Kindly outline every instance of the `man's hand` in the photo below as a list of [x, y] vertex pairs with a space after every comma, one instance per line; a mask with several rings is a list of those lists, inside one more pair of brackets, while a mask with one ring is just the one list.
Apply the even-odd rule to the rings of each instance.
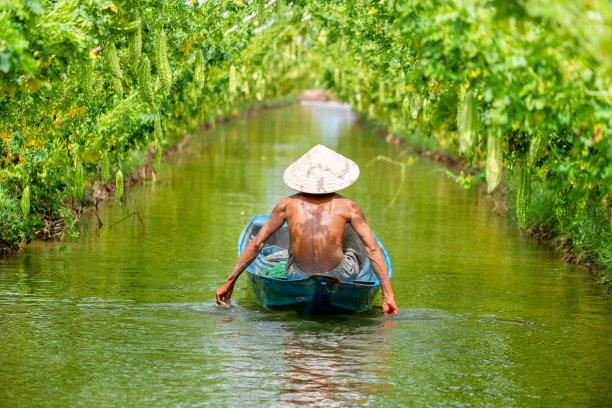
[[398, 308], [393, 297], [389, 298], [385, 298], [384, 297], [382, 307], [384, 315], [385, 314], [393, 314], [393, 315], [398, 313]]
[[229, 302], [231, 295], [233, 291], [234, 283], [230, 283], [226, 281], [225, 284], [216, 291], [216, 301], [218, 305], [227, 306], [225, 307], [229, 306]]

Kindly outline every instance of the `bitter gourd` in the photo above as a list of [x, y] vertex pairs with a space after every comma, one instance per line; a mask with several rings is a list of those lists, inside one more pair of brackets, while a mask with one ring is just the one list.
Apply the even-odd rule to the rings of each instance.
[[529, 220], [531, 201], [532, 188], [531, 179], [531, 171], [528, 165], [524, 164], [521, 170], [519, 188], [517, 196], [516, 209], [517, 218], [522, 228], [526, 227]]
[[198, 50], [196, 54], [195, 62], [194, 77], [194, 82], [197, 87], [200, 88], [203, 86], [205, 77], [204, 66], [204, 59], [202, 51]]
[[529, 151], [529, 165], [533, 167], [540, 159], [544, 154], [547, 146], [548, 140], [547, 133], [540, 131], [536, 135], [531, 141]]
[[113, 88], [115, 92], [119, 99], [122, 99], [123, 97], [123, 85], [121, 80], [113, 76], [112, 78]]
[[153, 98], [153, 92], [151, 80], [151, 65], [149, 59], [145, 56], [141, 62], [139, 68], [139, 74], [138, 78], [140, 93], [142, 97], [149, 105], [153, 106], [154, 103]]
[[432, 108], [431, 103], [427, 97], [423, 99], [422, 110], [423, 110], [422, 114], [423, 130], [426, 137], [430, 137], [432, 133]]
[[111, 31], [118, 34], [130, 34], [137, 30], [137, 29], [141, 27], [141, 21], [139, 20], [135, 20], [127, 23], [118, 24], [112, 27], [111, 26]]
[[124, 180], [123, 175], [121, 170], [120, 170], [116, 173], [115, 188], [116, 186], [115, 195], [115, 201], [119, 201], [122, 198], [124, 190]]
[[123, 76], [118, 60], [116, 47], [114, 43], [110, 42], [107, 48], [105, 53], [107, 65], [109, 70], [113, 77], [118, 78], [116, 79], [122, 80]]
[[137, 67], [140, 59], [142, 47], [142, 30], [139, 24], [137, 29], [129, 35], [129, 42], [128, 49], [131, 61], [135, 68]]
[[478, 114], [476, 106], [476, 98], [471, 90], [465, 91], [465, 88], [461, 87], [459, 104], [457, 118], [457, 126], [459, 135], [460, 147], [460, 153], [470, 162], [474, 154], [474, 149], [478, 141], [478, 130], [480, 126], [480, 117]]
[[110, 175], [109, 170], [109, 161], [108, 154], [106, 151], [102, 156], [100, 162], [101, 174], [102, 180], [105, 184], [107, 182]]
[[497, 132], [490, 132], [488, 136], [487, 143], [486, 172], [485, 170], [486, 181], [488, 185], [487, 192], [490, 193], [495, 190], [501, 180], [502, 174], [503, 162], [502, 138], [500, 133], [496, 131]]
[[264, 0], [258, 0], [258, 20], [261, 27], [264, 24], [265, 20], [264, 21], [265, 15], [265, 5]]
[[167, 95], [170, 92], [172, 84], [172, 72], [168, 61], [167, 52], [167, 43], [165, 31], [164, 32], [163, 28], [158, 38], [156, 50], [156, 69], [164, 91]]
[[398, 97], [403, 97], [406, 92], [405, 78], [405, 74], [403, 70], [401, 70], [400, 73], [400, 80], [398, 85], [396, 91]]
[[77, 162], [75, 165], [74, 174], [74, 182], [73, 186], [76, 199], [79, 201], [83, 198], [83, 185], [84, 181], [83, 168], [81, 163]]
[[30, 211], [30, 187], [26, 186], [23, 191], [20, 203], [21, 209], [24, 216], [26, 218]]
[[154, 125], [154, 140], [159, 141], [163, 140], [163, 134], [161, 124], [161, 119], [159, 114], [158, 112], [155, 116]]
[[414, 121], [415, 120], [417, 119], [421, 110], [422, 104], [422, 96], [416, 92], [415, 92], [411, 95], [410, 102], [410, 111], [411, 117]]

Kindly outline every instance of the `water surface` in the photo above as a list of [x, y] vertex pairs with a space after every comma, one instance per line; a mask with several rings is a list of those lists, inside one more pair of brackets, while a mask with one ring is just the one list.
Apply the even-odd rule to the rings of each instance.
[[[478, 190], [465, 191], [445, 175], [441, 166], [415, 157], [395, 205], [387, 206], [400, 184], [400, 169], [384, 162], [368, 163], [379, 154], [407, 159], [368, 128], [356, 123], [348, 110], [293, 106], [238, 120], [193, 137], [186, 150], [163, 163], [158, 184], [144, 184], [129, 190], [126, 204], [106, 203], [99, 208], [100, 230], [96, 219], [86, 225], [81, 239], [68, 245], [69, 256], [58, 250], [62, 243], [34, 243], [14, 257], [0, 260], [0, 406], [88, 406], [180, 406], [504, 406], [612, 406], [612, 303], [588, 274], [563, 264], [556, 254], [527, 239], [492, 210], [494, 203]], [[281, 181], [286, 166], [319, 142], [355, 160], [362, 167], [360, 180], [342, 193], [360, 204], [368, 221], [389, 252], [394, 266], [392, 283], [401, 314], [390, 318], [380, 315], [380, 298], [372, 311], [352, 315], [316, 317], [266, 310], [255, 303], [242, 278], [235, 289], [230, 310], [214, 305], [214, 290], [221, 285], [236, 261], [236, 243], [241, 230], [252, 214], [268, 214], [279, 199], [292, 193]], [[145, 231], [133, 217], [120, 221], [135, 210], [144, 218]]]

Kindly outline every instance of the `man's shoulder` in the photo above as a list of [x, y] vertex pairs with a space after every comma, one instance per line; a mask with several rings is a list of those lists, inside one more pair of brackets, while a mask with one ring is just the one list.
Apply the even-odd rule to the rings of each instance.
[[357, 206], [358, 208], [358, 204], [354, 201], [350, 199], [345, 197], [338, 194], [336, 194], [335, 200], [336, 200], [346, 206], [353, 207]]

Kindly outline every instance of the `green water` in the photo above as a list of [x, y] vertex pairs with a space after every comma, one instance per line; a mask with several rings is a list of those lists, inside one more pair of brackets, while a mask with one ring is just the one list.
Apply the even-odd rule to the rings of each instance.
[[[99, 210], [102, 229], [93, 220], [86, 225], [81, 239], [68, 245], [69, 259], [58, 249], [62, 243], [34, 243], [14, 257], [0, 260], [0, 407], [50, 406], [122, 407], [261, 406], [448, 406], [543, 407], [612, 406], [612, 303], [588, 274], [564, 265], [555, 254], [524, 237], [502, 217], [490, 211], [495, 205], [478, 190], [466, 191], [445, 176], [440, 165], [417, 158], [407, 170], [405, 182], [395, 205], [385, 208], [400, 184], [400, 170], [384, 162], [367, 163], [379, 153], [394, 157], [400, 153], [344, 110], [293, 107], [264, 113], [194, 136], [183, 152], [163, 163], [158, 185], [144, 184], [129, 190], [126, 204], [103, 204]], [[292, 192], [281, 181], [285, 167], [318, 142], [353, 158], [362, 168], [360, 180], [343, 194], [359, 202], [368, 221], [390, 253], [394, 268], [392, 283], [401, 313], [395, 317], [382, 317], [379, 306], [368, 312], [346, 316], [311, 317], [266, 310], [256, 304], [241, 278], [233, 296], [233, 307], [227, 311], [214, 305], [214, 292], [234, 266], [238, 234], [252, 214], [268, 213], [279, 199]], [[129, 219], [110, 227], [134, 210], [142, 215], [146, 229]]]

